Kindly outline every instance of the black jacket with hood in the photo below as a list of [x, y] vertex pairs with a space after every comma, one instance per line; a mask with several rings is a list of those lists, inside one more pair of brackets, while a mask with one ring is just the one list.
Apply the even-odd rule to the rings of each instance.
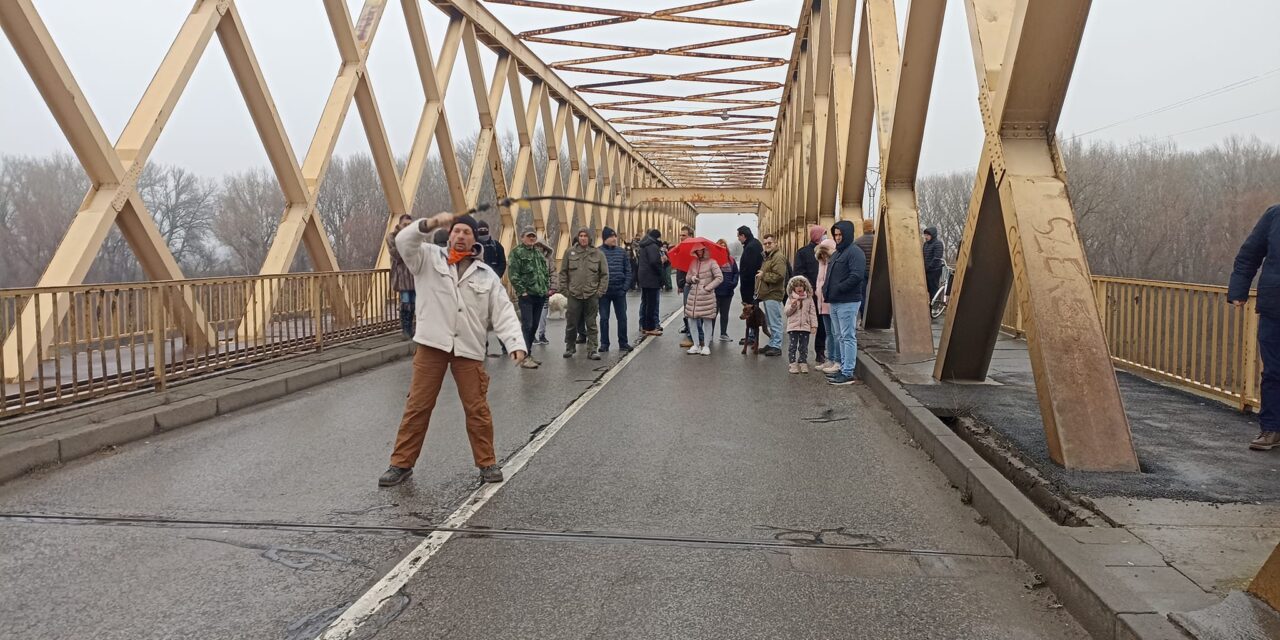
[[938, 237], [936, 227], [928, 227], [923, 232], [933, 238], [923, 244], [923, 253], [925, 272], [941, 271], [945, 266], [944, 251], [944, 245]]
[[763, 246], [754, 236], [749, 227], [742, 226], [738, 228], [738, 233], [746, 237], [746, 241], [743, 244], [743, 251], [739, 261], [740, 283], [740, 292], [744, 302], [754, 302], [755, 294], [755, 280], [764, 260]]
[[637, 268], [635, 277], [639, 288], [656, 289], [663, 286], [663, 267], [659, 240], [660, 236], [655, 236], [655, 231], [651, 231], [638, 242], [637, 255]]
[[1241, 247], [1235, 260], [1228, 288], [1228, 301], [1243, 301], [1248, 299], [1250, 286], [1259, 269], [1261, 273], [1257, 283], [1256, 311], [1269, 319], [1280, 319], [1280, 203], [1271, 207], [1265, 212]]
[[866, 274], [866, 261], [864, 253], [854, 242], [855, 231], [851, 222], [842, 220], [833, 226], [841, 231], [842, 239], [837, 246], [835, 255], [829, 260], [827, 276], [824, 284], [823, 299], [830, 304], [861, 302], [863, 299], [864, 285]]

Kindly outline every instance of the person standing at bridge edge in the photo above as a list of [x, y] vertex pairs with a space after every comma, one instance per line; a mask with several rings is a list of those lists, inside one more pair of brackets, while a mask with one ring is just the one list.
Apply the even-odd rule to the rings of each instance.
[[944, 246], [942, 242], [937, 236], [936, 227], [929, 227], [924, 230], [924, 243], [922, 248], [929, 299], [931, 302], [939, 288], [941, 276], [945, 267]]
[[398, 293], [401, 328], [403, 335], [407, 338], [412, 339], [414, 335], [415, 293], [413, 276], [398, 252], [395, 243], [395, 237], [399, 232], [412, 223], [412, 216], [403, 213], [399, 218], [396, 225], [386, 238], [386, 242], [391, 263], [390, 272], [390, 282], [392, 289]]
[[[750, 228], [744, 225], [737, 229], [737, 238], [743, 249], [739, 263], [740, 287], [741, 300], [744, 305], [757, 303], [755, 291], [756, 279], [764, 258], [763, 248], [759, 240], [754, 237]], [[740, 341], [740, 344], [757, 338], [752, 331], [745, 340]]]
[[559, 290], [566, 295], [568, 304], [566, 314], [566, 343], [565, 358], [571, 358], [576, 352], [576, 347], [579, 342], [579, 323], [585, 323], [586, 342], [588, 351], [587, 359], [600, 361], [598, 328], [599, 300], [608, 288], [609, 280], [608, 268], [602, 251], [591, 245], [590, 232], [584, 227], [578, 231], [575, 244], [566, 253], [562, 261]]
[[[547, 299], [549, 284], [549, 270], [546, 259], [537, 246], [537, 234], [535, 228], [530, 226], [523, 230], [521, 236], [521, 244], [512, 250], [509, 259], [510, 275], [509, 279], [518, 301], [522, 333], [524, 338], [526, 350], [530, 353]], [[521, 362], [521, 368], [532, 369], [538, 368], [541, 364], [530, 355]]]
[[[413, 277], [419, 301], [414, 339], [417, 344], [409, 393], [388, 469], [377, 481], [382, 487], [397, 485], [409, 477], [419, 456], [446, 370], [451, 371], [463, 406], [472, 453], [483, 482], [502, 482], [503, 474], [494, 454], [492, 417], [487, 400], [489, 378], [484, 369], [488, 332], [491, 326], [517, 363], [527, 357], [516, 313], [499, 276], [481, 259], [476, 222], [472, 217], [442, 213], [404, 228], [396, 236], [396, 247]], [[446, 249], [428, 243], [432, 231], [441, 227], [450, 231]]]
[[821, 298], [830, 305], [830, 316], [833, 325], [831, 339], [839, 339], [841, 368], [827, 375], [831, 385], [848, 385], [858, 382], [854, 376], [857, 357], [857, 318], [863, 297], [866, 259], [862, 251], [854, 242], [855, 229], [850, 221], [839, 221], [832, 228], [832, 239], [836, 244], [836, 254], [829, 260]]
[[[811, 291], [816, 288], [819, 270], [819, 264], [815, 253], [818, 245], [824, 238], [826, 234], [825, 228], [820, 225], [810, 225], [808, 232], [810, 242], [796, 251], [794, 262], [795, 275], [803, 276], [808, 282]], [[822, 365], [826, 361], [825, 329], [821, 323], [817, 323], [814, 339], [815, 361], [818, 366]]]
[[611, 306], [616, 314], [618, 346], [621, 352], [630, 352], [633, 347], [629, 344], [627, 317], [627, 293], [632, 283], [631, 261], [627, 251], [619, 246], [619, 239], [615, 231], [609, 227], [603, 227], [601, 235], [603, 242], [600, 249], [604, 256], [608, 272], [608, 283], [606, 291], [600, 298], [599, 315], [600, 351], [607, 352], [610, 346], [609, 337], [609, 316]]
[[764, 235], [762, 244], [765, 254], [764, 261], [759, 271], [756, 289], [756, 296], [762, 306], [769, 326], [770, 338], [767, 346], [761, 353], [767, 356], [780, 356], [784, 331], [783, 314], [783, 302], [786, 297], [786, 284], [789, 266], [785, 255], [777, 245], [776, 237], [769, 235]]
[[659, 336], [663, 334], [660, 325], [659, 300], [659, 291], [662, 287], [663, 279], [663, 263], [660, 242], [661, 235], [659, 230], [651, 229], [637, 244], [637, 259], [636, 280], [641, 290], [640, 321], [641, 333], [646, 336]]
[[[676, 280], [677, 290], [682, 296], [682, 305], [687, 306], [690, 291], [687, 286], [687, 273], [676, 269]], [[683, 326], [681, 333], [687, 336], [679, 345], [682, 348], [688, 348], [692, 347], [694, 343], [690, 329], [689, 318], [687, 314], [683, 320]], [[682, 226], [678, 232], [678, 240], [677, 245], [693, 236], [693, 230], [687, 226]]]
[[1228, 302], [1242, 308], [1248, 300], [1250, 285], [1261, 266], [1261, 273], [1257, 286], [1256, 311], [1259, 315], [1257, 341], [1263, 367], [1261, 379], [1259, 420], [1262, 432], [1249, 444], [1250, 449], [1267, 451], [1280, 445], [1280, 203], [1269, 208], [1263, 215], [1241, 247], [1236, 258], [1228, 289]]

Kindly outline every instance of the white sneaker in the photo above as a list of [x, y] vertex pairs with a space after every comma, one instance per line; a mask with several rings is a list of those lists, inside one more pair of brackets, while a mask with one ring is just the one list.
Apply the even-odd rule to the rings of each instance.
[[688, 349], [687, 354], [693, 355], [697, 355], [701, 353], [701, 349], [698, 346], [694, 345]]
[[700, 354], [704, 356], [709, 356], [711, 353], [709, 346], [703, 346], [700, 350]]
[[841, 366], [839, 362], [829, 361], [818, 369], [826, 373], [832, 373], [836, 371], [840, 370]]

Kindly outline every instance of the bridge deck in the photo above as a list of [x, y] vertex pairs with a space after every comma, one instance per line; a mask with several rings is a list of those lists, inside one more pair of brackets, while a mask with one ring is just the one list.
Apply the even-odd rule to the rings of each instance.
[[[718, 342], [710, 359], [684, 355], [674, 327], [639, 351], [466, 523], [477, 531], [449, 540], [363, 630], [381, 638], [558, 637], [812, 637], [1083, 638], [1085, 634], [1044, 589], [1027, 590], [1035, 578], [986, 527], [866, 390], [826, 387], [817, 375], [789, 376], [777, 358], [745, 357]], [[6, 624], [17, 637], [311, 637], [423, 540], [421, 527], [440, 524], [476, 486], [457, 401], [447, 381], [423, 459], [410, 483], [381, 491], [373, 482], [384, 467], [403, 399], [410, 364], [403, 361], [6, 484], [0, 491], [1, 571]], [[563, 361], [553, 343], [537, 372], [490, 361], [499, 457], [512, 456], [619, 359]]]

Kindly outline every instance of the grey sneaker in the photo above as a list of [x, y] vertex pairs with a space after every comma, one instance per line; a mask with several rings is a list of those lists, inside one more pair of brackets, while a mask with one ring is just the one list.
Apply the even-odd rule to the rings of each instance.
[[403, 468], [391, 466], [379, 477], [378, 484], [381, 487], [388, 487], [398, 485], [411, 476], [413, 472], [413, 468]]
[[521, 361], [520, 367], [526, 369], [536, 369], [540, 367], [540, 363], [533, 359], [528, 357]]
[[601, 360], [602, 358], [598, 351], [592, 351], [588, 353], [587, 358], [590, 360]]
[[576, 350], [574, 349], [568, 349], [564, 352], [563, 357], [566, 358], [572, 358], [575, 354]]
[[494, 483], [503, 482], [504, 478], [501, 467], [497, 464], [496, 464], [480, 469], [481, 479], [483, 483]]

